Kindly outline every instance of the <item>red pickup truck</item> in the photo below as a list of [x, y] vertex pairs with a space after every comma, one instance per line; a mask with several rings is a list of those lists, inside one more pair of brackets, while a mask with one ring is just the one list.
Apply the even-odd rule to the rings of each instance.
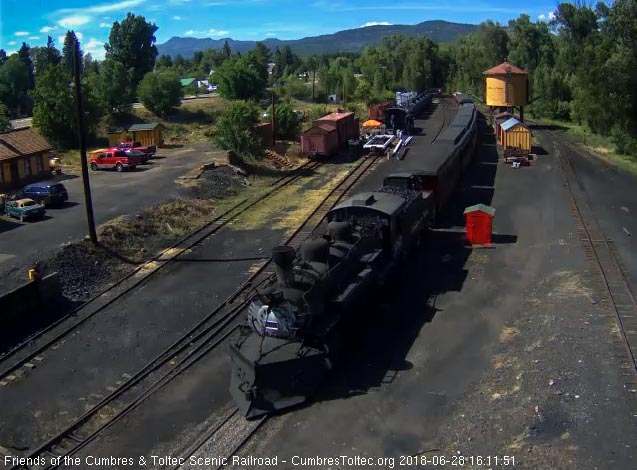
[[153, 145], [149, 146], [144, 146], [141, 142], [137, 141], [120, 142], [118, 148], [123, 150], [126, 149], [134, 149], [142, 152], [149, 156], [149, 157], [156, 153], [156, 146]]
[[102, 169], [114, 169], [120, 172], [126, 169], [135, 169], [136, 166], [141, 164], [141, 160], [139, 156], [133, 155], [129, 155], [122, 150], [118, 149], [108, 149], [93, 153], [90, 157], [89, 161], [91, 169], [95, 171]]

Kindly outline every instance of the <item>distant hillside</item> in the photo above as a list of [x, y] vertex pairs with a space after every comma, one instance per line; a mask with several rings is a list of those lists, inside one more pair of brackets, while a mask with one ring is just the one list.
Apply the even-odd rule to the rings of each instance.
[[[341, 52], [357, 52], [369, 45], [380, 43], [383, 36], [398, 34], [402, 35], [425, 36], [437, 42], [451, 42], [459, 35], [473, 32], [477, 30], [477, 25], [454, 23], [436, 20], [428, 21], [415, 25], [379, 25], [342, 31], [331, 34], [304, 38], [296, 40], [281, 40], [273, 38], [267, 38], [263, 41], [271, 50], [288, 44], [294, 53], [304, 56], [314, 54]], [[221, 49], [226, 39], [205, 39], [174, 37], [165, 43], [157, 45], [159, 55], [165, 54], [173, 57], [180, 54], [184, 57], [191, 57], [194, 52], [209, 49]], [[255, 47], [256, 41], [237, 41], [227, 37], [231, 49], [242, 53]]]

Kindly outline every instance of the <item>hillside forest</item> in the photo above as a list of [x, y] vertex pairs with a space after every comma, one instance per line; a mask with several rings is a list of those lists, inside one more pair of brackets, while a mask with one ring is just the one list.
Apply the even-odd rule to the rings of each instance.
[[[280, 99], [322, 103], [335, 93], [342, 97], [344, 108], [359, 103], [370, 104], [392, 97], [397, 90], [421, 90], [442, 86], [447, 92], [459, 90], [474, 96], [479, 102], [483, 96], [483, 71], [507, 60], [529, 72], [531, 103], [527, 110], [532, 116], [574, 122], [585, 126], [594, 133], [610, 138], [618, 153], [637, 156], [637, 0], [617, 0], [611, 5], [599, 3], [593, 7], [582, 4], [559, 3], [550, 21], [534, 21], [524, 14], [504, 25], [490, 21], [481, 24], [476, 32], [461, 36], [453, 43], [436, 43], [423, 36], [386, 36], [379, 45], [368, 46], [360, 52], [298, 56], [288, 45], [271, 51], [261, 42], [245, 53], [233, 52], [227, 42], [221, 50], [197, 51], [190, 57], [157, 55], [154, 34], [158, 27], [131, 13], [122, 21], [113, 23], [104, 61], [96, 61], [87, 54], [82, 61], [83, 81], [90, 132], [95, 133], [99, 124], [129, 109], [136, 97], [158, 115], [169, 114], [183, 93], [200, 92], [194, 88], [184, 90], [175, 84], [185, 77], [204, 78], [218, 85], [218, 93], [230, 100], [264, 100], [272, 90]], [[17, 53], [8, 56], [0, 49], [0, 127], [8, 127], [8, 118], [33, 111], [35, 125], [52, 141], [61, 145], [74, 145], [76, 137], [72, 125], [73, 105], [68, 83], [72, 67], [73, 32], [69, 31], [61, 52], [50, 37], [46, 47], [30, 47], [25, 42]]]

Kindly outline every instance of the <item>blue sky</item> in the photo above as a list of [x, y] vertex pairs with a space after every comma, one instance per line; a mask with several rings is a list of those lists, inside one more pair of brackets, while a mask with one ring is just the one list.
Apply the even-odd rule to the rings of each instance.
[[67, 29], [74, 29], [81, 40], [82, 48], [97, 58], [102, 58], [104, 53], [103, 43], [107, 40], [112, 23], [125, 17], [127, 11], [144, 16], [159, 27], [156, 35], [158, 43], [163, 43], [173, 36], [184, 36], [260, 40], [270, 37], [293, 39], [360, 27], [372, 24], [412, 24], [435, 19], [475, 24], [490, 18], [503, 24], [525, 12], [535, 20], [547, 19], [557, 4], [557, 0], [537, 0], [533, 2], [518, 0], [499, 1], [491, 0], [458, 0], [448, 3], [437, 0], [256, 0], [118, 0], [0, 0], [0, 47], [9, 52], [16, 51], [24, 40], [31, 46], [45, 45], [48, 35], [53, 36], [57, 46], [61, 48], [61, 40]]

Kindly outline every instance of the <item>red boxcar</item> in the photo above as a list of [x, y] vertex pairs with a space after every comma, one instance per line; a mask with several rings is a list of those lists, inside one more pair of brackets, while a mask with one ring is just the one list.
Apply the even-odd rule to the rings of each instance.
[[386, 101], [382, 103], [376, 104], [370, 106], [368, 111], [368, 115], [370, 119], [374, 119], [383, 122], [385, 114], [385, 110], [390, 108], [394, 106], [394, 101]]
[[328, 157], [337, 152], [339, 147], [337, 131], [333, 127], [322, 125], [315, 125], [301, 135], [301, 149], [303, 154], [317, 156]]
[[335, 129], [337, 133], [337, 141], [339, 146], [345, 145], [349, 139], [357, 138], [358, 132], [358, 125], [357, 127], [354, 112], [335, 112], [322, 117], [314, 121], [315, 126], [319, 125], [325, 127]]

